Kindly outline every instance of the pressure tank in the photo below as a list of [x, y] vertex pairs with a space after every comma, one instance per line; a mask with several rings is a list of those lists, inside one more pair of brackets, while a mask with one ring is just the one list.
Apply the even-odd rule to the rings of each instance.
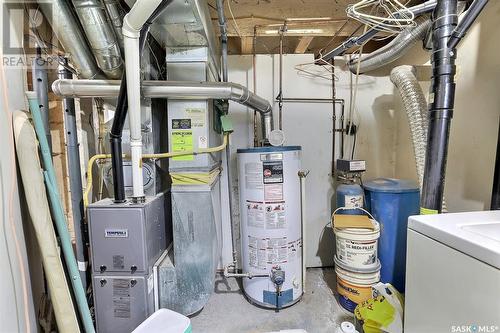
[[361, 186], [353, 182], [354, 183], [344, 183], [337, 186], [336, 193], [336, 208], [343, 207], [348, 208], [344, 210], [338, 210], [336, 214], [361, 215], [365, 213], [358, 208], [364, 208], [364, 192]]
[[297, 302], [303, 294], [302, 281], [302, 244], [300, 190], [300, 180], [298, 174], [301, 162], [301, 146], [280, 146], [278, 147], [263, 147], [238, 150], [238, 161], [240, 208], [240, 218], [242, 257], [242, 269], [244, 273], [250, 273], [256, 277], [243, 279], [243, 289], [250, 302], [265, 307], [272, 308], [289, 306]]

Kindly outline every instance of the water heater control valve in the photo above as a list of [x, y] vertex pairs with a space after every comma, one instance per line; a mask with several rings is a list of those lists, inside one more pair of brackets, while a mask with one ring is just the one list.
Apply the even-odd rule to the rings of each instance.
[[271, 270], [271, 281], [278, 287], [280, 287], [285, 281], [285, 271], [283, 271], [278, 265]]

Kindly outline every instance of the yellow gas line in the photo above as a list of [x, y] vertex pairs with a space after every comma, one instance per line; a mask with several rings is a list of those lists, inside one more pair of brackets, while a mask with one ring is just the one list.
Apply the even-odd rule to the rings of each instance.
[[[224, 136], [223, 143], [218, 146], [209, 148], [205, 148], [194, 151], [171, 152], [163, 153], [143, 154], [141, 159], [159, 159], [175, 157], [182, 156], [203, 154], [219, 152], [225, 149], [228, 143], [229, 133], [225, 133]], [[92, 188], [93, 176], [92, 168], [94, 163], [98, 160], [108, 159], [111, 158], [111, 154], [97, 154], [90, 158], [87, 164], [87, 182], [83, 198], [84, 208], [88, 207], [89, 201], [89, 195]], [[124, 154], [123, 157], [128, 159], [131, 157]]]

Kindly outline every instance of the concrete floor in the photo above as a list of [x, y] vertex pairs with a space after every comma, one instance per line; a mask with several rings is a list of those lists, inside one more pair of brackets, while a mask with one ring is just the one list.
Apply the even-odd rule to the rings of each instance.
[[216, 279], [215, 292], [201, 312], [191, 318], [193, 333], [260, 333], [290, 329], [303, 329], [310, 333], [334, 332], [341, 322], [345, 320], [353, 322], [353, 315], [341, 308], [335, 297], [335, 273], [333, 269], [307, 269], [306, 292], [298, 303], [277, 313], [273, 310], [260, 308], [249, 303], [244, 296], [236, 279], [225, 279], [221, 276]]

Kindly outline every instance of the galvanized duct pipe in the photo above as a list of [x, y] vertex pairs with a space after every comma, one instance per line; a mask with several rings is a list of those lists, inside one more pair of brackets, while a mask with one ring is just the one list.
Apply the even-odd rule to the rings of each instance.
[[357, 69], [358, 61], [360, 62], [360, 68], [359, 73], [365, 73], [379, 68], [398, 59], [408, 52], [417, 42], [424, 40], [432, 24], [431, 20], [426, 17], [422, 17], [416, 20], [417, 24], [415, 27], [409, 27], [405, 29], [398, 35], [387, 45], [365, 56], [362, 56], [361, 59], [354, 59], [349, 62], [349, 68], [352, 73], [356, 73]]
[[123, 55], [124, 52], [123, 45], [123, 36], [122, 31], [123, 19], [126, 14], [125, 10], [120, 4], [119, 0], [104, 0], [104, 4], [108, 13], [110, 19], [115, 33], [118, 44]]
[[49, 22], [59, 41], [68, 55], [71, 62], [75, 67], [78, 77], [87, 79], [102, 78], [103, 76], [97, 65], [93, 55], [88, 45], [83, 32], [73, 11], [69, 2], [65, 0], [53, 0], [49, 1], [43, 0], [38, 0], [39, 6]]
[[109, 78], [116, 79], [121, 78], [123, 65], [120, 49], [114, 32], [112, 23], [110, 21], [103, 3], [99, 0], [72, 0], [76, 12], [82, 25], [93, 52], [95, 58], [99, 67], [105, 74]]
[[456, 48], [465, 35], [486, 5], [488, 2], [488, 0], [475, 0], [467, 11], [467, 12], [457, 26], [453, 32], [447, 43], [449, 48]]
[[[323, 60], [329, 61], [335, 57], [341, 55], [346, 51], [352, 47], [362, 45], [374, 37], [379, 32], [376, 28], [372, 28], [360, 36], [353, 36], [331, 51], [327, 55], [323, 57]], [[430, 12], [436, 7], [437, 0], [429, 0], [425, 2], [411, 7], [408, 9], [416, 16], [426, 13]], [[393, 16], [399, 16], [396, 12]]]
[[228, 67], [227, 63], [228, 49], [227, 45], [228, 41], [227, 30], [227, 24], [224, 12], [224, 0], [217, 0], [216, 3], [218, 15], [218, 21], [220, 29], [221, 36], [222, 58], [222, 73], [223, 81], [226, 82], [228, 81]]
[[415, 75], [415, 67], [405, 65], [394, 68], [391, 72], [390, 77], [393, 84], [397, 87], [402, 99], [404, 108], [407, 115], [411, 134], [416, 164], [417, 174], [420, 186], [422, 189], [425, 161], [426, 143], [427, 133], [427, 103], [424, 95]]
[[[142, 96], [152, 98], [198, 99], [228, 99], [251, 108], [260, 113], [264, 117], [263, 126], [264, 133], [266, 138], [270, 131], [272, 130], [271, 117], [272, 106], [267, 100], [251, 92], [244, 86], [230, 82], [200, 82], [178, 81], [142, 81]], [[65, 97], [93, 97], [112, 98], [118, 96], [120, 88], [120, 81], [114, 80], [55, 80], [51, 88], [55, 94]]]

